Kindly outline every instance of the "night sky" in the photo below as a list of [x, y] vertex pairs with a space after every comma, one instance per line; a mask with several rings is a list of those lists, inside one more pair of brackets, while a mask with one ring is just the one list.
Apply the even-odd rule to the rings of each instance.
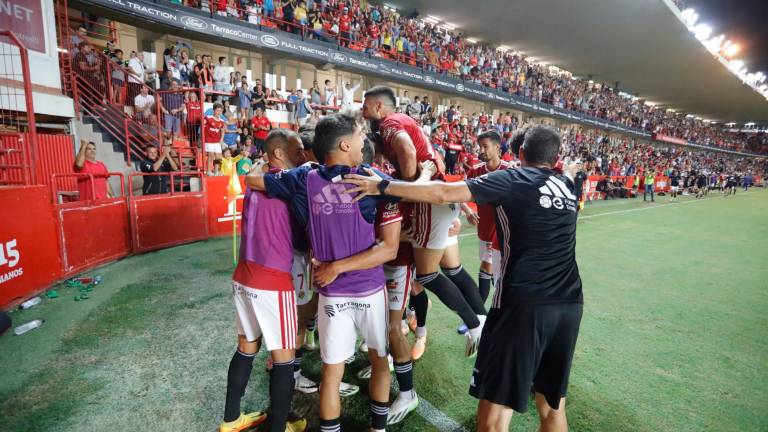
[[756, 72], [761, 71], [768, 76], [768, 0], [685, 0], [686, 5], [693, 8], [699, 16], [698, 22], [709, 24], [713, 28], [712, 37], [723, 34], [742, 48], [734, 58], [743, 60], [749, 72]]

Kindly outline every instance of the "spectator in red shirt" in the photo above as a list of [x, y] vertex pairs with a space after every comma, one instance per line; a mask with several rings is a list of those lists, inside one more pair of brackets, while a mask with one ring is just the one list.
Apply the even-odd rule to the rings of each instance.
[[[76, 156], [74, 164], [74, 172], [81, 174], [91, 174], [88, 176], [78, 176], [77, 182], [79, 194], [79, 200], [83, 201], [110, 198], [114, 196], [112, 192], [111, 187], [107, 181], [108, 175], [108, 169], [104, 163], [96, 160], [96, 148], [95, 143], [82, 139], [80, 148]], [[91, 175], [94, 179], [91, 183]]]
[[256, 151], [260, 153], [264, 151], [264, 145], [269, 132], [272, 128], [271, 123], [267, 117], [260, 108], [256, 108], [254, 116], [251, 120], [251, 124], [254, 135], [254, 144]]
[[345, 47], [349, 47], [351, 24], [351, 19], [348, 14], [345, 7], [345, 11], [339, 18], [340, 45]]
[[214, 160], [220, 160], [222, 152], [222, 145], [224, 136], [225, 122], [221, 118], [223, 110], [223, 106], [218, 103], [214, 103], [213, 108], [213, 115], [204, 116], [203, 125], [203, 131], [204, 149], [207, 153], [208, 159], [207, 163], [209, 175], [212, 175], [214, 166]]
[[199, 101], [196, 92], [190, 92], [186, 103], [186, 107], [187, 117], [186, 115], [187, 131], [191, 143], [200, 147], [201, 147], [199, 140], [200, 136], [200, 129], [203, 118], [203, 106], [201, 101]]

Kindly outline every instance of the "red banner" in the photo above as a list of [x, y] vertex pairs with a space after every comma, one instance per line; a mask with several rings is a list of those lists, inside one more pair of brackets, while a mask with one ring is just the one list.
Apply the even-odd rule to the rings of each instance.
[[28, 49], [46, 53], [45, 33], [43, 24], [44, 20], [42, 13], [41, 0], [6, 0], [0, 2], [0, 28], [12, 31]]
[[686, 145], [687, 141], [684, 139], [677, 138], [656, 133], [651, 137], [656, 140], [670, 143], [682, 145]]
[[57, 239], [55, 219], [52, 215], [50, 192], [46, 186], [20, 187], [0, 188], [0, 202], [4, 203], [0, 219], [0, 306], [18, 302], [45, 288], [61, 277], [60, 247]]

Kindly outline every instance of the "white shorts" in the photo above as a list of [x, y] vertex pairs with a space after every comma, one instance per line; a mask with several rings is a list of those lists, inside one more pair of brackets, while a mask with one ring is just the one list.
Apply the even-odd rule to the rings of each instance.
[[670, 187], [671, 191], [672, 192], [678, 192], [679, 187], [677, 186], [672, 186]]
[[218, 143], [205, 143], [205, 151], [210, 153], [214, 153], [221, 154], [222, 152], [222, 147], [221, 143], [216, 142]]
[[455, 236], [451, 236], [449, 235], [446, 240], [446, 247], [447, 247], [459, 244], [458, 243], [458, 236], [454, 235]]
[[402, 310], [407, 306], [414, 276], [414, 265], [393, 266], [383, 265], [387, 286], [388, 307], [390, 311]]
[[493, 251], [492, 246], [493, 243], [488, 241], [478, 240], [478, 256], [480, 261], [486, 263], [491, 263], [495, 262], [492, 252]]
[[492, 257], [491, 259], [493, 276], [494, 286], [498, 287], [500, 282], [499, 279], [501, 268], [501, 258], [500, 251], [495, 249], [491, 249], [491, 253]]
[[454, 204], [446, 205], [438, 205], [423, 203], [415, 203], [414, 206], [412, 226], [411, 241], [414, 248], [443, 250], [449, 245], [448, 231], [454, 219], [458, 217], [459, 211], [459, 206]]
[[318, 324], [321, 358], [325, 364], [337, 364], [343, 362], [355, 353], [358, 333], [362, 336], [369, 348], [376, 350], [377, 354], [382, 357], [387, 355], [388, 334], [388, 309], [386, 305], [386, 290], [382, 290], [365, 297], [327, 297], [320, 292], [318, 304]]
[[305, 253], [294, 250], [293, 255], [293, 261], [291, 273], [292, 280], [295, 291], [297, 305], [302, 306], [310, 302], [312, 298], [313, 294], [311, 283], [309, 279], [309, 269], [307, 263], [307, 256]]
[[236, 311], [236, 328], [239, 335], [244, 335], [248, 341], [253, 342], [260, 338], [268, 351], [280, 349], [296, 349], [297, 316], [295, 300], [295, 293], [291, 291], [284, 291], [262, 290], [250, 288], [233, 281], [233, 294]]

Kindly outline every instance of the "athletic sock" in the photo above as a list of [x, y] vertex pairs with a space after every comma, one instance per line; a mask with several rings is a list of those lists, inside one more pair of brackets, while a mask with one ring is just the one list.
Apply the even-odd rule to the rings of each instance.
[[291, 360], [283, 363], [273, 362], [273, 367], [270, 373], [269, 393], [271, 402], [270, 425], [269, 432], [284, 432], [286, 423], [291, 407], [291, 402], [294, 389], [294, 377], [293, 373], [295, 361]]
[[394, 367], [399, 389], [401, 393], [406, 393], [410, 395], [413, 388], [413, 364], [410, 360], [402, 363], [394, 362]]
[[423, 291], [419, 294], [415, 294], [411, 295], [411, 301], [413, 305], [415, 315], [418, 327], [425, 327], [428, 309], [428, 296], [426, 291]]
[[387, 418], [389, 413], [389, 406], [388, 402], [379, 402], [371, 399], [370, 403], [370, 407], [371, 425], [372, 429], [377, 429], [384, 430], [386, 427]]
[[459, 315], [460, 317], [469, 328], [475, 328], [480, 324], [476, 314], [464, 298], [456, 285], [448, 278], [442, 274], [435, 272], [429, 274], [421, 275], [417, 275], [416, 280], [423, 286], [437, 295], [440, 300], [448, 307]]
[[317, 319], [315, 316], [307, 321], [307, 330], [311, 332], [312, 331], [314, 331], [316, 327]]
[[487, 313], [477, 285], [474, 280], [464, 268], [461, 265], [454, 268], [442, 268], [442, 271], [457, 287], [466, 301], [477, 315], [486, 315]]
[[479, 275], [479, 292], [484, 305], [489, 295], [491, 286], [493, 285], [493, 274], [480, 270]]
[[340, 419], [338, 417], [334, 419], [326, 420], [320, 419], [320, 432], [341, 432]]
[[295, 352], [295, 358], [293, 364], [293, 372], [294, 380], [298, 378], [301, 374], [301, 369], [303, 353], [304, 352], [303, 348], [297, 348]]
[[415, 333], [417, 338], [424, 337], [425, 337], [427, 333], [427, 328], [424, 326], [418, 326]]
[[256, 354], [245, 354], [237, 350], [231, 359], [228, 371], [224, 418], [224, 422], [231, 422], [237, 419], [241, 415], [240, 406], [240, 402], [246, 387], [252, 370], [253, 360]]

